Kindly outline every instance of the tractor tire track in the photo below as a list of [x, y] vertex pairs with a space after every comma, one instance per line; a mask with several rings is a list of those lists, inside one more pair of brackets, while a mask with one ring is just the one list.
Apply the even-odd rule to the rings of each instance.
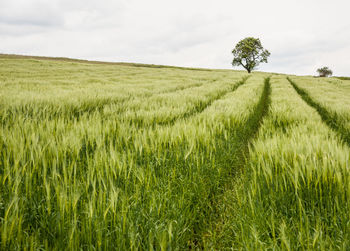
[[210, 236], [209, 232], [211, 233], [219, 231], [218, 224], [223, 220], [219, 217], [223, 214], [221, 213], [218, 201], [223, 201], [222, 196], [225, 196], [224, 193], [234, 189], [234, 184], [232, 188], [232, 180], [237, 179], [247, 163], [249, 156], [249, 147], [252, 140], [257, 134], [264, 118], [268, 113], [271, 102], [270, 93], [271, 95], [271, 90], [270, 77], [267, 77], [264, 81], [264, 88], [257, 104], [245, 123], [239, 127], [230, 131], [230, 136], [227, 140], [223, 137], [219, 140], [218, 144], [223, 151], [218, 151], [219, 154], [216, 165], [228, 167], [226, 173], [223, 173], [223, 181], [221, 185], [221, 192], [218, 194], [214, 194], [212, 198], [212, 204], [208, 205], [207, 223], [205, 228], [195, 232], [195, 238], [191, 240], [192, 246], [188, 247], [191, 249], [207, 249], [207, 236]]
[[350, 131], [343, 123], [339, 118], [339, 116], [334, 112], [330, 112], [329, 110], [313, 99], [311, 97], [309, 93], [305, 90], [301, 88], [292, 80], [288, 77], [287, 78], [287, 79], [299, 95], [307, 104], [315, 109], [316, 109], [322, 120], [326, 125], [338, 134], [343, 142], [349, 146], [350, 146]]

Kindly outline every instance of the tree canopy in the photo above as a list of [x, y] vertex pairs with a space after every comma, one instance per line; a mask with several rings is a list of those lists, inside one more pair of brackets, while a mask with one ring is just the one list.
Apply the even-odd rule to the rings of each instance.
[[261, 43], [259, 38], [249, 37], [248, 37], [244, 39], [238, 42], [238, 43], [232, 51], [234, 58], [232, 62], [233, 67], [234, 66], [243, 66], [248, 72], [249, 73], [253, 70], [261, 63], [267, 63], [267, 59], [270, 55], [270, 52], [268, 50], [264, 49]]
[[327, 77], [332, 75], [333, 74], [332, 70], [331, 70], [327, 67], [323, 67], [318, 69], [317, 68], [317, 72], [318, 72], [320, 77]]

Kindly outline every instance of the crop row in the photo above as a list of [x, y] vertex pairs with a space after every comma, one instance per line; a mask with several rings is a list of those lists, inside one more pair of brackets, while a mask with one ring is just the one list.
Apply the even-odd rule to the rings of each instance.
[[[311, 93], [314, 95], [310, 95], [310, 93], [296, 84], [294, 80], [288, 79], [294, 88], [300, 95], [308, 104], [316, 109], [320, 115], [323, 121], [338, 133], [344, 142], [350, 146], [350, 101], [350, 95], [346, 92], [343, 91], [342, 95], [336, 92], [335, 91], [336, 97], [333, 98], [328, 95], [322, 98], [317, 95], [323, 91], [327, 91], [328, 88], [325, 90], [323, 88], [319, 88], [321, 91], [316, 91]], [[311, 96], [316, 96], [316, 97]]]

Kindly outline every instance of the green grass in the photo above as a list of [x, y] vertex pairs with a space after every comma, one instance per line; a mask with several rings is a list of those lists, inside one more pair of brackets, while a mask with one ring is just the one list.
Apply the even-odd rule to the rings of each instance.
[[341, 80], [350, 80], [350, 77], [334, 77]]
[[[342, 101], [348, 100], [346, 99], [342, 100], [339, 98], [333, 101], [337, 102], [338, 107], [344, 108], [342, 113], [341, 109], [332, 111], [313, 99], [308, 92], [298, 86], [295, 82], [288, 78], [288, 80], [297, 92], [303, 99], [308, 104], [316, 109], [324, 122], [331, 128], [337, 132], [346, 144], [350, 145], [350, 125], [349, 121], [350, 115], [350, 110], [347, 110], [346, 107]], [[348, 107], [350, 109], [350, 102]], [[332, 108], [337, 108], [336, 106]], [[350, 95], [349, 96], [350, 99]]]
[[[253, 73], [248, 76], [245, 72], [226, 70], [211, 70], [127, 64], [117, 64], [76, 60], [1, 55], [0, 60], [0, 250], [36, 250], [40, 249], [59, 250], [115, 250], [258, 249], [346, 249], [349, 244], [349, 149], [342, 137], [342, 132], [331, 127], [314, 104], [322, 106], [323, 114], [341, 114], [341, 119], [328, 118], [338, 125], [348, 125], [346, 93], [347, 83], [341, 84], [304, 77], [289, 77], [295, 87], [303, 91], [298, 94], [284, 75], [278, 74]], [[340, 99], [323, 98], [321, 94], [326, 91]]]
[[236, 186], [235, 193], [229, 193], [223, 214], [224, 219], [214, 246], [224, 249], [233, 246], [238, 249], [248, 249], [257, 250], [272, 249], [293, 250], [297, 249], [318, 250], [346, 249], [349, 245], [350, 233], [348, 226], [350, 205], [349, 200], [350, 191], [349, 148], [342, 144], [339, 137], [323, 123], [318, 113], [306, 104], [298, 95], [286, 79], [282, 78], [273, 78], [272, 83], [272, 100], [269, 115], [265, 117], [263, 124], [259, 132], [259, 136], [252, 145], [246, 171], [240, 184]]

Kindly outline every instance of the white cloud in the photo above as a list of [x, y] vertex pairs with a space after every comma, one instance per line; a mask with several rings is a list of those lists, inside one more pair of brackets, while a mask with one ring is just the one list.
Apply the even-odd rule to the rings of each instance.
[[0, 23], [11, 24], [15, 26], [56, 26], [62, 24], [63, 20], [59, 9], [56, 4], [48, 1], [38, 0], [33, 0], [29, 1], [23, 0], [13, 0], [15, 1], [2, 0], [0, 3]]
[[98, 0], [0, 0], [0, 32], [1, 52], [54, 56], [62, 56], [101, 60], [137, 62], [197, 67], [230, 68], [232, 59], [231, 50], [240, 39], [249, 36], [259, 37], [264, 45], [272, 53], [268, 64], [261, 65], [259, 69], [265, 71], [305, 74], [314, 74], [317, 67], [327, 65], [338, 75], [350, 75], [350, 62], [346, 55], [350, 55], [350, 48], [347, 43], [350, 39], [350, 20], [347, 16], [350, 4], [347, 0], [336, 0], [332, 2], [324, 0], [296, 0], [292, 1], [270, 0], [235, 1], [229, 0], [210, 1], [206, 0], [179, 0], [175, 1], [165, 0]]

